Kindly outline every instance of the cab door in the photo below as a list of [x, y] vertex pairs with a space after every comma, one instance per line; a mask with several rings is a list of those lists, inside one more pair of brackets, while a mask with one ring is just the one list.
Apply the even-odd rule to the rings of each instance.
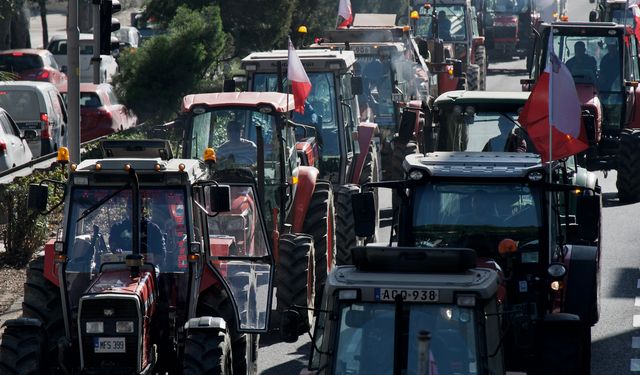
[[[208, 248], [206, 256], [207, 265], [218, 277], [233, 302], [238, 331], [250, 333], [266, 332], [268, 328], [269, 316], [271, 308], [274, 266], [274, 261], [268, 234], [263, 217], [255, 183], [247, 182], [225, 184], [230, 186], [230, 211], [207, 215]], [[211, 199], [206, 186], [204, 189], [206, 201]]]

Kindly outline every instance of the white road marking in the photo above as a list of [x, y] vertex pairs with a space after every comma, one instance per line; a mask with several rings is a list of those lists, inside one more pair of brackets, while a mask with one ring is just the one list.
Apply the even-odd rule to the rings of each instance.
[[640, 337], [632, 337], [632, 348], [636, 349], [640, 348]]
[[637, 288], [639, 288], [640, 290], [640, 279], [638, 279], [637, 282]]
[[640, 315], [634, 315], [633, 318], [633, 327], [640, 327]]
[[636, 307], [640, 307], [640, 297], [635, 297], [635, 305]]
[[635, 372], [640, 372], [640, 359], [631, 359], [630, 362], [630, 371]]

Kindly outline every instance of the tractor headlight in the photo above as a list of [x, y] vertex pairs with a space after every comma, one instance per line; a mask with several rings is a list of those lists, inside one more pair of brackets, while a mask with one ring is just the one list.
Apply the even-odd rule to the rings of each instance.
[[116, 332], [119, 333], [133, 333], [134, 331], [134, 322], [132, 321], [117, 321], [116, 324]]
[[86, 322], [86, 333], [89, 334], [102, 334], [104, 331], [104, 323], [102, 322]]

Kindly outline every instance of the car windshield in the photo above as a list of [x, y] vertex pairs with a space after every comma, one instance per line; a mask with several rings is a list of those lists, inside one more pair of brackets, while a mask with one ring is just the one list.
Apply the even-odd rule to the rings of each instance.
[[451, 107], [444, 107], [440, 111], [438, 142], [437, 151], [512, 152], [535, 152], [533, 145], [526, 133], [520, 126], [517, 120], [518, 116], [516, 112], [476, 111], [474, 107], [468, 106], [464, 109], [460, 106], [456, 105]]
[[[412, 304], [408, 303], [403, 305], [401, 338], [403, 347], [402, 369], [402, 374], [413, 375], [418, 373], [418, 333], [425, 330], [431, 334], [429, 355], [433, 372], [439, 374], [477, 374], [477, 356], [475, 318], [474, 309], [442, 304]], [[335, 375], [359, 374], [364, 375], [393, 375], [393, 354], [396, 312], [394, 304], [378, 303], [354, 303], [341, 306], [339, 316], [339, 328], [335, 356]]]
[[[435, 9], [438, 28], [438, 37], [445, 41], [461, 41], [466, 40], [465, 7], [461, 5], [449, 5], [451, 6], [438, 5]], [[428, 38], [435, 38], [435, 29], [433, 19], [431, 15], [432, 10], [422, 7], [419, 8], [420, 17], [418, 21], [416, 35], [424, 36]]]
[[[336, 156], [340, 155], [339, 141], [338, 136], [336, 98], [336, 88], [334, 80], [334, 74], [331, 72], [306, 72], [312, 84], [312, 90], [305, 104], [305, 109], [304, 114], [294, 113], [292, 120], [296, 122], [316, 127], [320, 131], [322, 144], [321, 151], [323, 157]], [[274, 73], [259, 73], [254, 76], [253, 90], [261, 92], [268, 91], [278, 91], [277, 82], [277, 75]], [[286, 81], [283, 87], [287, 87]]]
[[518, 246], [538, 244], [542, 224], [541, 201], [541, 193], [539, 188], [531, 187], [526, 184], [507, 183], [501, 184], [474, 184], [435, 182], [417, 186], [413, 192], [413, 207], [421, 207], [413, 212], [413, 228], [416, 246], [425, 247], [466, 247], [475, 249], [480, 256], [495, 257], [498, 253], [498, 246], [501, 241], [507, 239], [515, 241]]
[[4, 54], [0, 55], [0, 71], [10, 72], [17, 73], [21, 73], [25, 71], [37, 69], [44, 67], [43, 59], [39, 56], [34, 54], [12, 53], [10, 54]]
[[6, 90], [0, 86], [0, 107], [5, 109], [16, 122], [39, 121], [40, 117], [39, 101], [35, 92], [30, 90]]
[[[122, 262], [126, 254], [132, 251], [132, 196], [130, 188], [76, 188], [72, 191], [69, 216], [70, 222], [67, 271], [96, 273], [104, 262]], [[179, 254], [186, 256], [188, 233], [185, 228], [185, 194], [182, 188], [164, 188], [160, 189], [140, 189], [142, 215], [143, 219], [140, 228], [141, 251], [145, 257], [145, 261], [158, 266], [160, 272], [185, 272], [187, 268], [186, 258], [179, 261]]]

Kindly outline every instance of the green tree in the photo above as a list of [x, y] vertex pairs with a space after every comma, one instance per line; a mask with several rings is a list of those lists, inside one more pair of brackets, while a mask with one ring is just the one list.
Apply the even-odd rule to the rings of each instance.
[[164, 121], [172, 118], [178, 109], [183, 96], [196, 90], [208, 69], [219, 59], [227, 38], [222, 29], [222, 24], [219, 6], [208, 6], [199, 11], [194, 11], [184, 6], [178, 8], [175, 16], [169, 24], [168, 33], [152, 38], [133, 53], [124, 53], [120, 61], [120, 70], [114, 79], [116, 92], [124, 104], [135, 111], [141, 121]]
[[307, 26], [308, 32], [306, 37], [305, 44], [313, 43], [314, 37], [321, 37], [327, 29], [335, 28], [337, 19], [338, 4], [338, 0], [298, 0], [293, 16], [291, 27], [291, 36], [296, 46], [299, 46], [300, 36], [297, 32], [298, 27], [302, 25]]

